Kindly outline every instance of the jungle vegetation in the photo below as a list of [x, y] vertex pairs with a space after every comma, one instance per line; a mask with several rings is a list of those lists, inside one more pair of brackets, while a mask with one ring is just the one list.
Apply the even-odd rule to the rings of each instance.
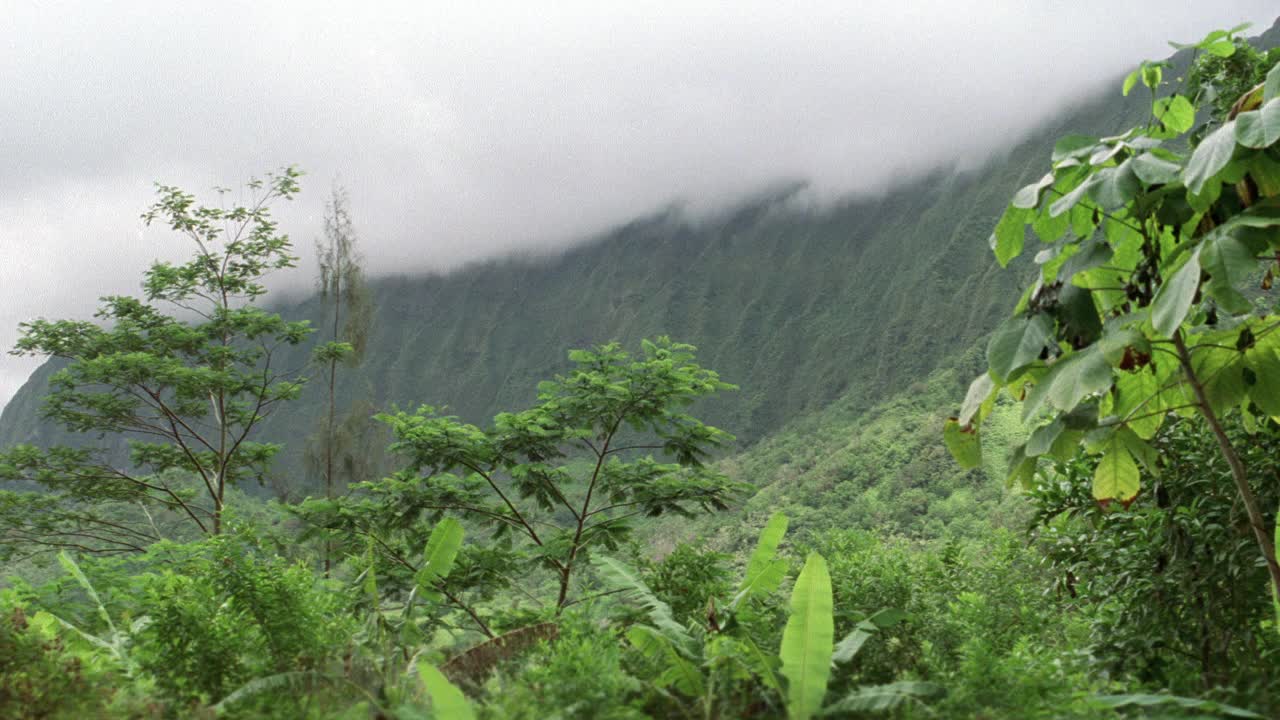
[[[802, 224], [780, 196], [749, 205], [699, 232], [669, 215], [647, 219], [554, 262], [489, 264], [418, 285], [363, 277], [354, 212], [339, 188], [329, 202], [317, 298], [292, 307], [268, 302], [265, 276], [294, 267], [294, 247], [271, 213], [301, 190], [302, 172], [287, 167], [251, 183], [231, 207], [161, 184], [144, 220], [169, 227], [191, 256], [144, 270], [140, 295], [103, 298], [96, 322], [39, 319], [26, 323], [16, 351], [50, 358], [0, 421], [0, 716], [19, 718], [354, 718], [1275, 717], [1280, 714], [1280, 574], [1275, 551], [1280, 490], [1280, 324], [1271, 290], [1280, 264], [1280, 53], [1242, 38], [1243, 27], [1214, 32], [1168, 61], [1145, 62], [1118, 87], [1125, 101], [1086, 108], [1096, 135], [1027, 142], [977, 178], [941, 174]], [[785, 282], [750, 272], [753, 252], [768, 258]], [[719, 269], [679, 261], [695, 248]]]

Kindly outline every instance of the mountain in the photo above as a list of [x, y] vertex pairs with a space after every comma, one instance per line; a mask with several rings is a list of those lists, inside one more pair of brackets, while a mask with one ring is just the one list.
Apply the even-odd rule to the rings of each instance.
[[[1054, 139], [1067, 132], [1107, 134], [1140, 122], [1147, 113], [1145, 98], [1120, 99], [1117, 79], [1061, 114], [1059, 120], [1011, 146], [980, 170], [939, 172], [899, 183], [877, 198], [856, 198], [817, 210], [797, 201], [797, 187], [759, 197], [715, 218], [694, 220], [672, 210], [636, 220], [552, 258], [491, 260], [442, 275], [384, 278], [373, 283], [377, 317], [364, 366], [342, 376], [339, 388], [345, 402], [364, 395], [380, 408], [437, 405], [471, 422], [484, 423], [497, 411], [519, 407], [533, 398], [537, 382], [567, 367], [567, 350], [617, 339], [633, 347], [640, 338], [663, 334], [699, 346], [699, 361], [742, 388], [698, 407], [703, 419], [736, 434], [743, 448], [839, 400], [845, 408], [869, 408], [907, 390], [971, 349], [1010, 307], [1027, 272], [999, 270], [992, 259], [986, 239], [1013, 191], [1043, 174]], [[22, 442], [53, 443], [67, 438], [40, 420], [37, 410], [52, 366], [36, 371], [0, 415], [0, 447]], [[282, 470], [297, 468], [300, 449], [325, 399], [318, 385], [271, 417], [263, 429], [264, 437], [287, 444]], [[310, 318], [323, 328], [320, 302], [313, 298], [280, 310], [289, 318]], [[1273, 45], [1280, 28], [1272, 28], [1263, 41]]]
[[[928, 374], [944, 358], [973, 344], [1009, 306], [1021, 275], [996, 268], [986, 243], [990, 230], [1012, 191], [1042, 173], [1051, 139], [1066, 129], [1104, 131], [1138, 119], [1139, 102], [1116, 103], [1110, 85], [1105, 98], [1079, 107], [1063, 125], [1036, 134], [978, 172], [939, 172], [901, 185], [877, 198], [860, 198], [816, 211], [794, 202], [795, 188], [751, 201], [717, 218], [695, 221], [673, 211], [635, 221], [553, 258], [495, 260], [437, 276], [383, 278], [372, 283], [377, 315], [364, 366], [343, 376], [339, 390], [347, 400], [368, 393], [376, 407], [433, 404], [476, 423], [532, 400], [537, 382], [567, 367], [567, 350], [617, 339], [633, 347], [640, 338], [661, 334], [698, 346], [700, 362], [742, 388], [699, 408], [706, 420], [736, 434], [744, 446], [846, 394], [869, 404]], [[0, 415], [0, 444], [61, 442], [63, 433], [40, 422], [38, 409], [52, 366], [36, 371]], [[318, 385], [271, 417], [263, 433], [296, 451], [324, 400]], [[324, 327], [318, 298], [280, 309], [289, 318], [309, 318]]]

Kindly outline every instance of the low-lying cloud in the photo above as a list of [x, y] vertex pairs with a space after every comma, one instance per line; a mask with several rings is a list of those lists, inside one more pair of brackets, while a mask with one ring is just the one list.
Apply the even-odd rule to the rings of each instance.
[[[334, 178], [347, 187], [372, 272], [442, 269], [513, 249], [557, 246], [676, 200], [713, 207], [782, 178], [805, 178], [826, 197], [874, 190], [901, 176], [947, 164], [972, 163], [1141, 60], [1168, 55], [1167, 39], [1194, 40], [1210, 29], [1250, 19], [1261, 32], [1273, 20], [1274, 2], [937, 2], [733, 3], [403, 3], [231, 2], [201, 6], [173, 2], [26, 3], [8, 9], [0, 34], [0, 253], [0, 346], [11, 347], [23, 318], [90, 315], [100, 294], [133, 291], [148, 260], [187, 253], [164, 232], [139, 223], [156, 179], [201, 191], [295, 162], [307, 171], [304, 196], [281, 213], [303, 256], [320, 230], [323, 201]], [[0, 358], [0, 404], [22, 383], [35, 361]], [[295, 274], [297, 284], [310, 283], [306, 266]]]

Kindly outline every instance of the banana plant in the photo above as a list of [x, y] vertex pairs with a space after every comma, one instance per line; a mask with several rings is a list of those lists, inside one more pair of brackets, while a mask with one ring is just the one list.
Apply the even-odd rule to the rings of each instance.
[[696, 632], [674, 621], [670, 607], [649, 588], [634, 570], [614, 558], [600, 556], [594, 561], [600, 578], [618, 591], [618, 596], [640, 603], [647, 611], [649, 623], [633, 625], [625, 634], [629, 642], [661, 669], [652, 682], [661, 690], [696, 699], [704, 717], [717, 715], [716, 683], [727, 663], [769, 689], [793, 720], [807, 720], [821, 713], [854, 711], [871, 712], [891, 710], [909, 702], [919, 702], [940, 695], [943, 689], [926, 682], [903, 682], [859, 688], [830, 706], [824, 705], [834, 665], [850, 662], [871, 636], [903, 618], [898, 611], [882, 611], [861, 622], [839, 644], [834, 642], [833, 588], [825, 559], [819, 553], [810, 553], [791, 591], [789, 615], [776, 656], [764, 652], [734, 618], [746, 600], [775, 591], [786, 577], [789, 564], [777, 554], [788, 523], [786, 516], [777, 512], [766, 525], [748, 562], [744, 577], [730, 600], [717, 608], [714, 598], [709, 604], [709, 627]]
[[59, 627], [69, 630], [95, 650], [103, 652], [122, 668], [129, 677], [135, 676], [139, 666], [130, 652], [131, 636], [145, 627], [151, 620], [145, 616], [135, 619], [127, 630], [120, 629], [113, 620], [93, 585], [72, 557], [65, 551], [61, 551], [58, 556], [59, 563], [84, 591], [96, 606], [97, 613], [107, 629], [104, 634], [94, 634], [75, 625], [62, 617], [46, 611], [36, 612], [32, 619], [33, 624], [48, 631], [54, 631]]

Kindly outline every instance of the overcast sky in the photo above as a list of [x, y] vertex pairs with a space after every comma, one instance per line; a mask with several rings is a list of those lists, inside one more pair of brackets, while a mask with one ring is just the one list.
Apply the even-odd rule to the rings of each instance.
[[[88, 317], [103, 294], [134, 291], [149, 260], [184, 257], [189, 248], [137, 220], [158, 180], [201, 192], [292, 162], [305, 170], [304, 194], [280, 215], [307, 263], [292, 282], [307, 285], [325, 197], [336, 178], [347, 187], [369, 265], [375, 273], [438, 269], [517, 248], [559, 246], [677, 200], [710, 208], [782, 179], [808, 179], [824, 197], [870, 191], [895, 178], [942, 164], [973, 162], [1144, 59], [1168, 55], [1167, 39], [1194, 41], [1211, 29], [1251, 20], [1261, 33], [1278, 13], [1274, 0], [1195, 2], [875, 0], [810, 3], [690, 2], [483, 3], [159, 2], [41, 2], [13, 0], [0, 25], [0, 349], [13, 347], [19, 321], [36, 317]], [[0, 404], [4, 404], [36, 364], [4, 354], [0, 359]]]

